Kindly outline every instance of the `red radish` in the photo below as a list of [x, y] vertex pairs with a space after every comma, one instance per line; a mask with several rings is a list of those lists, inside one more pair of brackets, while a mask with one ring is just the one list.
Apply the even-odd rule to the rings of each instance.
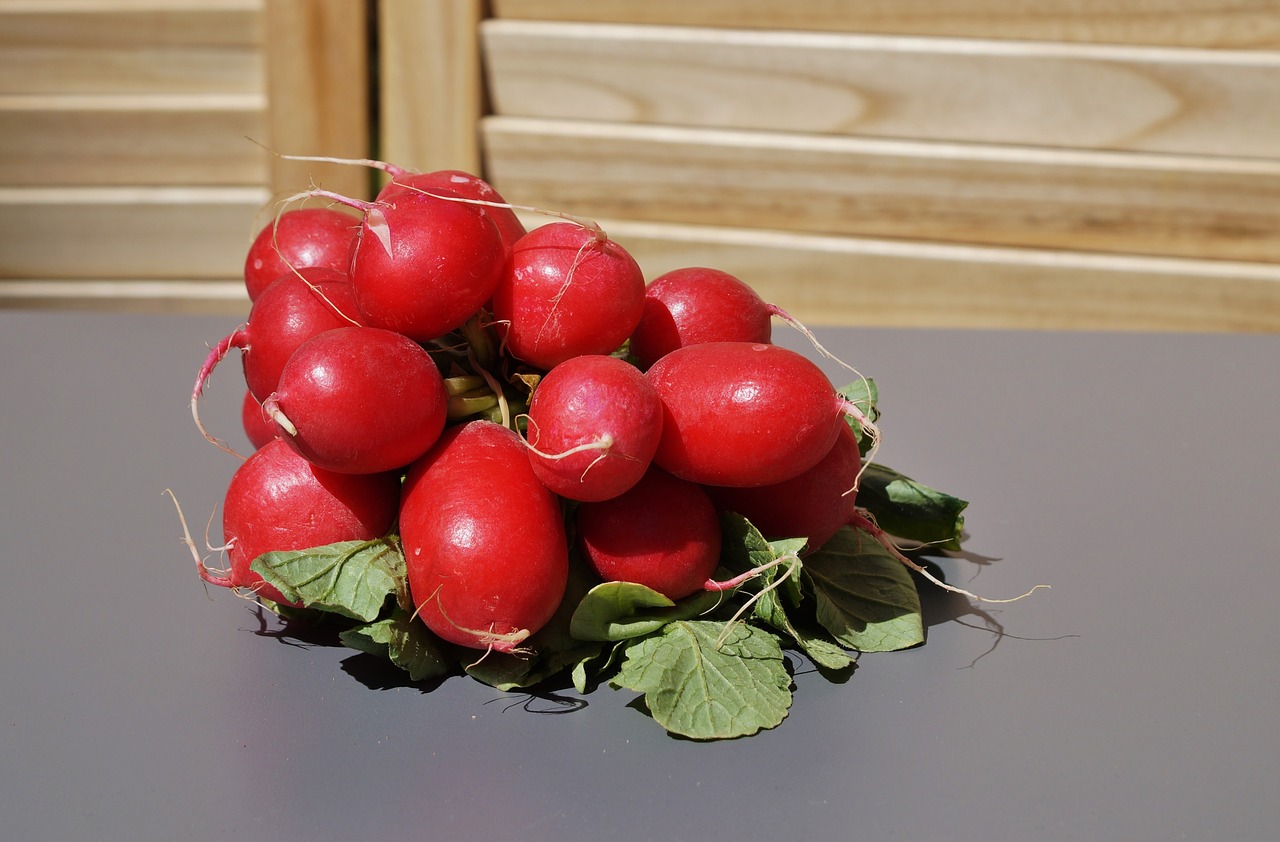
[[637, 484], [625, 493], [606, 501], [580, 504], [575, 519], [579, 544], [586, 559], [605, 581], [624, 581], [642, 584], [674, 600], [682, 598], [702, 589], [717, 567], [721, 545], [721, 530], [717, 513], [706, 491], [699, 486], [673, 476], [657, 468], [651, 468]]
[[449, 428], [427, 455], [410, 467], [404, 486], [399, 527], [406, 559], [408, 582], [420, 619], [441, 638], [466, 647], [511, 652], [552, 617], [564, 595], [568, 574], [568, 546], [559, 500], [535, 477], [520, 437], [509, 428], [481, 419]]
[[277, 425], [263, 411], [261, 405], [250, 390], [246, 390], [242, 406], [241, 419], [244, 430], [251, 444], [255, 449], [259, 449], [272, 440], [279, 438]]
[[507, 251], [492, 215], [484, 207], [425, 194], [405, 192], [395, 194], [392, 201], [367, 203], [347, 199], [365, 212], [352, 259], [351, 280], [362, 319], [368, 325], [396, 331], [424, 344], [455, 330], [486, 304], [500, 280]]
[[259, 231], [248, 251], [245, 264], [245, 281], [250, 300], [254, 302], [263, 290], [282, 275], [308, 267], [321, 267], [343, 272], [348, 269], [351, 250], [360, 222], [350, 214], [331, 208], [296, 208], [282, 213]]
[[646, 286], [643, 316], [631, 336], [630, 349], [645, 370], [671, 350], [688, 345], [720, 341], [770, 342], [772, 334], [771, 317], [785, 313], [767, 303], [748, 285], [733, 275], [715, 268], [688, 267], [662, 274]]
[[401, 334], [377, 328], [355, 326], [336, 328], [316, 336], [301, 345], [283, 369], [278, 389], [262, 403], [264, 411], [275, 420], [285, 441], [316, 466], [343, 473], [374, 473], [404, 467], [427, 451], [441, 434], [446, 419], [447, 395], [438, 367], [422, 347]]
[[354, 297], [345, 275], [330, 269], [311, 267], [283, 275], [265, 289], [251, 307], [248, 321], [234, 332], [221, 340], [209, 353], [198, 377], [195, 392], [199, 393], [216, 366], [233, 347], [241, 349], [245, 379], [250, 390], [260, 402], [275, 390], [286, 362], [301, 344], [315, 335], [334, 328], [358, 323]]
[[516, 358], [545, 371], [572, 357], [589, 354], [610, 354], [626, 340], [640, 320], [643, 307], [644, 281], [642, 271], [630, 253], [598, 231], [573, 222], [553, 222], [535, 229], [516, 242], [492, 301], [498, 332]]
[[435, 194], [444, 191], [446, 195], [455, 195], [464, 199], [482, 202], [498, 228], [504, 243], [508, 249], [526, 233], [526, 228], [504, 198], [487, 182], [475, 175], [461, 170], [441, 170], [424, 173], [413, 173], [387, 164], [387, 171], [394, 177], [379, 193], [378, 200], [385, 202], [393, 200], [399, 193], [424, 191]]
[[734, 512], [746, 518], [768, 539], [807, 538], [807, 551], [819, 550], [841, 527], [851, 524], [857, 515], [855, 487], [861, 465], [858, 443], [851, 428], [846, 423], [841, 428], [834, 447], [815, 466], [797, 476], [773, 485], [750, 487], [706, 487], [713, 501], [720, 510]]
[[813, 467], [833, 447], [846, 414], [866, 420], [858, 408], [841, 398], [820, 368], [799, 353], [768, 343], [721, 342], [692, 345], [670, 352], [645, 373], [664, 405], [663, 433], [654, 460], [657, 465], [690, 481], [710, 485], [745, 486], [769, 485], [787, 480]]
[[557, 365], [538, 382], [529, 407], [527, 437], [531, 464], [538, 477], [555, 493], [577, 501], [598, 501], [617, 496], [638, 482], [648, 468], [661, 436], [662, 408], [656, 392], [635, 366], [613, 356], [588, 355], [571, 358]]
[[310, 548], [348, 540], [370, 540], [386, 534], [395, 522], [399, 498], [399, 476], [391, 473], [355, 475], [336, 474], [313, 466], [278, 439], [264, 445], [241, 464], [230, 481], [224, 500], [223, 532], [231, 568], [224, 574], [214, 573], [201, 564], [198, 569], [203, 580], [218, 586], [247, 589], [273, 602], [285, 602], [280, 592], [250, 569], [250, 563], [262, 553]]

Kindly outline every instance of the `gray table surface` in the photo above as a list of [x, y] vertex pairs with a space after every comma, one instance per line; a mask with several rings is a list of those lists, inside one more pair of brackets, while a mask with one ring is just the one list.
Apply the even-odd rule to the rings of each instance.
[[[799, 665], [791, 714], [780, 728], [745, 740], [706, 744], [672, 738], [629, 704], [634, 694], [606, 689], [554, 699], [502, 693], [461, 677], [424, 692], [326, 640], [291, 639], [235, 596], [201, 586], [165, 488], [174, 490], [199, 533], [238, 462], [203, 442], [188, 415], [189, 390], [206, 346], [234, 327], [235, 318], [0, 311], [0, 547], [0, 835], [9, 840], [428, 839], [451, 840], [1274, 840], [1280, 822], [1280, 661], [1274, 644], [1280, 581], [1280, 444], [1279, 337], [820, 329], [829, 347], [880, 382], [885, 463], [969, 500], [967, 555], [938, 561], [950, 580], [990, 596], [1008, 596], [1045, 581], [1053, 587], [1013, 605], [988, 606], [926, 592], [927, 644], [911, 651], [864, 656], [847, 683], [833, 683]], [[202, 413], [211, 429], [239, 444], [240, 371], [231, 358], [211, 383]], [[800, 348], [802, 340], [779, 326], [778, 341]]]

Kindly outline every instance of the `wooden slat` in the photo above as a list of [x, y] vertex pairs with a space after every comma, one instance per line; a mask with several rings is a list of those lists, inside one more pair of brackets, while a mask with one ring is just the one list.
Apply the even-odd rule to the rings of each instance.
[[121, 96], [40, 96], [28, 97], [0, 96], [0, 185], [197, 185], [266, 184], [268, 176], [267, 153], [246, 138], [265, 136], [264, 96], [251, 95]]
[[0, 308], [29, 308], [126, 312], [189, 313], [221, 314], [241, 319], [248, 315], [250, 306], [243, 279], [227, 280], [194, 280], [174, 279], [158, 281], [86, 279], [68, 280], [0, 280]]
[[1250, 49], [1280, 49], [1280, 7], [1267, 0], [988, 0], [695, 0], [491, 0], [495, 16], [524, 19], [643, 23], [953, 36]]
[[[266, 0], [266, 45], [269, 136], [264, 141], [279, 155], [367, 158], [370, 153], [370, 117], [368, 83], [368, 8], [365, 3], [346, 0]], [[312, 183], [357, 199], [369, 196], [372, 181], [364, 168], [290, 160], [273, 156], [271, 183], [277, 192], [291, 193], [307, 189]]]
[[490, 20], [483, 25], [482, 34], [495, 112], [503, 115], [946, 140], [1280, 158], [1280, 53], [1175, 49], [829, 33]]
[[841, 234], [1260, 261], [1280, 261], [1280, 161], [1055, 150], [1024, 147], [902, 142], [838, 137], [493, 117], [483, 122], [489, 177], [509, 200], [591, 216], [726, 225]]
[[379, 7], [379, 63], [382, 94], [381, 127], [382, 157], [396, 164], [423, 171], [454, 169], [479, 172], [480, 158], [476, 126], [485, 106], [477, 29], [484, 12], [482, 0], [441, 0], [425, 3], [414, 0], [381, 0]]
[[259, 92], [263, 86], [261, 2], [105, 2], [0, 2], [0, 94], [87, 93]]
[[164, 279], [169, 278], [242, 278], [245, 253], [263, 218], [260, 214], [270, 197], [264, 188], [0, 188], [0, 278], [23, 279], [92, 278]]
[[[602, 228], [637, 259], [649, 279], [681, 266], [711, 266], [738, 275], [766, 298], [809, 325], [883, 325], [917, 327], [1120, 330], [1280, 332], [1280, 265], [1207, 260], [1158, 258], [830, 236], [755, 229], [649, 223], [603, 219]], [[541, 223], [532, 215], [526, 221], [531, 227]]]

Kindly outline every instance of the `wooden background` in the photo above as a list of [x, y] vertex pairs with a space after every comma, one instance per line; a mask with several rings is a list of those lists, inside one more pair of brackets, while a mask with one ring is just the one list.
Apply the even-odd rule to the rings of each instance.
[[286, 161], [267, 149], [295, 154], [364, 155], [369, 151], [367, 10], [364, 3], [345, 0], [0, 0], [0, 304], [242, 312], [247, 308], [241, 275], [247, 244], [274, 200], [306, 188], [312, 179], [336, 190], [367, 195], [368, 179], [354, 169]]
[[[285, 164], [244, 137], [288, 153], [378, 157], [417, 169], [460, 168], [483, 173], [513, 202], [594, 217], [654, 275], [680, 265], [709, 264], [737, 273], [769, 298], [812, 324], [1280, 331], [1280, 4], [1253, 0], [680, 0], [439, 0], [198, 0], [0, 2], [0, 211], [3, 215], [0, 301], [81, 302], [80, 292], [110, 303], [240, 307], [233, 277], [261, 208], [314, 180], [349, 193], [368, 186], [360, 170]], [[358, 120], [376, 103], [377, 125]], [[73, 248], [62, 232], [81, 231]]]

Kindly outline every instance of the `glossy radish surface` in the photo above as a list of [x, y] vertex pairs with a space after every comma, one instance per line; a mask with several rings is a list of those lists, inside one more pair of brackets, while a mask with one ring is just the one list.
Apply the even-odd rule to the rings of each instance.
[[688, 345], [721, 341], [739, 341], [765, 343], [771, 342], [773, 309], [748, 285], [735, 276], [721, 270], [702, 267], [687, 267], [668, 272], [652, 280], [646, 287], [643, 314], [631, 338], [630, 349], [644, 370], [672, 350]]
[[843, 421], [843, 402], [822, 370], [800, 354], [775, 345], [739, 342], [694, 344], [671, 352], [656, 362], [645, 374], [660, 396], [664, 409], [663, 432], [654, 460], [660, 467], [691, 481], [709, 485], [752, 486], [781, 482], [809, 469], [831, 450]]
[[577, 501], [595, 501], [617, 496], [638, 482], [648, 468], [661, 436], [662, 406], [655, 390], [634, 366], [616, 357], [588, 354], [561, 362], [540, 380], [531, 400], [526, 438], [530, 447], [529, 457], [536, 474], [553, 492]]
[[340, 541], [374, 539], [387, 533], [397, 517], [400, 485], [398, 475], [388, 473], [355, 475], [335, 474], [311, 465], [280, 440], [272, 440], [254, 453], [237, 469], [228, 486], [223, 507], [223, 536], [228, 545], [229, 571], [224, 578], [201, 569], [205, 580], [220, 586], [250, 589], [262, 597], [279, 603], [284, 601], [278, 590], [264, 582], [249, 566], [262, 553], [310, 548]]
[[575, 521], [579, 545], [587, 561], [604, 580], [640, 583], [674, 600], [699, 591], [717, 568], [722, 543], [719, 517], [705, 489], [652, 467], [634, 487], [617, 497], [600, 502], [582, 504], [577, 508]]
[[574, 356], [612, 353], [626, 340], [639, 321], [643, 307], [644, 281], [641, 269], [625, 248], [576, 223], [554, 222], [534, 229], [515, 243], [492, 301], [493, 313], [512, 356], [544, 371]]
[[412, 193], [419, 191], [435, 192], [442, 189], [462, 198], [478, 200], [489, 204], [482, 206], [494, 221], [508, 250], [527, 230], [513, 209], [496, 206], [507, 204], [505, 199], [489, 183], [478, 176], [462, 170], [439, 170], [423, 173], [396, 172], [392, 180], [379, 191], [378, 201], [388, 201], [405, 192]]
[[400, 527], [410, 589], [420, 618], [437, 636], [462, 646], [511, 652], [552, 617], [564, 595], [568, 574], [568, 549], [560, 503], [534, 475], [520, 437], [512, 430], [487, 421], [474, 421], [449, 428], [428, 454], [410, 468], [405, 481], [400, 514]]
[[742, 488], [707, 487], [711, 498], [720, 510], [734, 512], [746, 518], [769, 540], [807, 537], [809, 552], [821, 548], [841, 527], [851, 524], [856, 514], [856, 494], [854, 490], [861, 465], [858, 443], [848, 424], [842, 426], [833, 448], [814, 467], [791, 479], [772, 485]]
[[265, 289], [251, 308], [248, 320], [244, 327], [232, 336], [231, 346], [241, 348], [245, 379], [250, 390], [260, 402], [275, 391], [285, 364], [303, 342], [325, 331], [358, 323], [358, 314], [350, 285], [344, 274], [327, 269], [313, 267], [282, 276]]
[[254, 449], [259, 449], [267, 443], [278, 438], [278, 427], [263, 411], [260, 403], [249, 390], [245, 390], [241, 411], [241, 421], [246, 435]]
[[330, 208], [296, 208], [284, 212], [261, 229], [248, 250], [244, 270], [246, 289], [252, 302], [264, 289], [284, 274], [303, 268], [318, 267], [345, 273], [349, 266], [351, 251], [359, 226], [359, 220], [350, 214]]
[[276, 420], [282, 438], [307, 459], [325, 469], [347, 473], [373, 473], [404, 467], [427, 451], [440, 435], [446, 419], [447, 398], [441, 376], [432, 358], [421, 346], [401, 334], [372, 327], [341, 327], [319, 334], [301, 345], [283, 369], [278, 389], [264, 401], [264, 411]]
[[497, 286], [506, 258], [506, 248], [492, 216], [482, 207], [421, 194], [399, 192], [389, 202], [368, 204], [352, 259], [351, 280], [363, 323], [398, 332], [424, 344], [456, 329], [486, 304]]

